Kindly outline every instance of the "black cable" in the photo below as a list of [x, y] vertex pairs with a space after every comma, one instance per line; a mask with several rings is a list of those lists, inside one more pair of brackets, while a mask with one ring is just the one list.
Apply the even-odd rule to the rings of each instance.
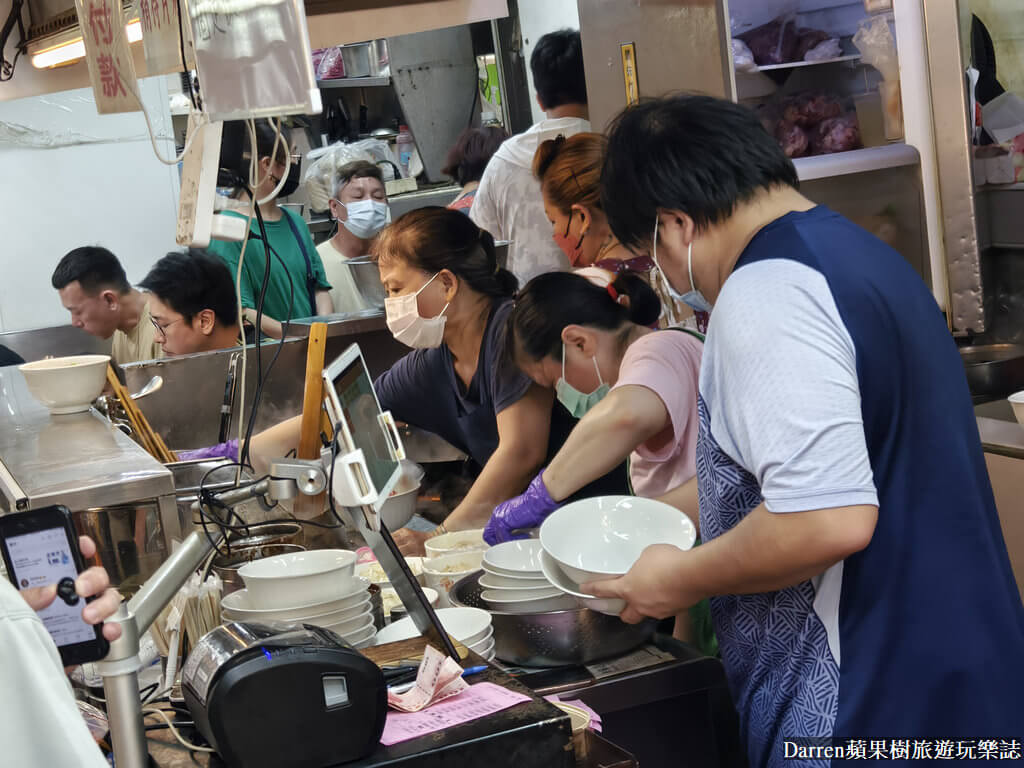
[[[12, 80], [18, 60], [26, 45], [24, 24], [22, 16], [22, 8], [25, 0], [13, 0], [10, 12], [0, 31], [0, 83]], [[16, 24], [19, 31], [19, 40], [13, 60], [8, 62], [4, 54], [10, 35]]]
[[156, 682], [146, 686], [140, 690], [140, 697], [144, 702], [148, 695], [156, 691], [159, 687], [160, 683]]
[[188, 89], [188, 94], [194, 109], [200, 109], [193, 87], [190, 75], [186, 61], [186, 56], [184, 43], [183, 26], [179, 4], [178, 20], [179, 42], [181, 57], [181, 62], [184, 72], [182, 73], [183, 77], [183, 84], [187, 81]]

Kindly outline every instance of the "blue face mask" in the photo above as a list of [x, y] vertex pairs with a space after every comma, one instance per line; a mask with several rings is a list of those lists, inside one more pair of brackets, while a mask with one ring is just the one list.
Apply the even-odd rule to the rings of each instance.
[[683, 294], [678, 293], [673, 287], [667, 276], [660, 266], [657, 259], [657, 246], [659, 223], [656, 215], [653, 240], [652, 255], [652, 260], [658, 269], [671, 297], [686, 304], [696, 311], [711, 313], [712, 305], [695, 286], [692, 273], [692, 241], [688, 246], [688, 274], [691, 290]]
[[563, 342], [562, 357], [562, 375], [556, 383], [556, 397], [575, 419], [581, 419], [584, 415], [607, 395], [610, 389], [610, 385], [604, 382], [595, 358], [592, 359], [600, 384], [594, 391], [588, 394], [581, 392], [568, 383], [565, 377], [565, 346]]

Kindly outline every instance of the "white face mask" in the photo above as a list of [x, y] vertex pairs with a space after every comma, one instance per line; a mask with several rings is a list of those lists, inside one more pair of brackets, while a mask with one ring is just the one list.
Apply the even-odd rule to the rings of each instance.
[[690, 283], [690, 290], [685, 293], [679, 293], [672, 285], [657, 259], [657, 246], [659, 226], [659, 222], [656, 215], [653, 239], [652, 259], [671, 297], [686, 304], [695, 311], [710, 313], [712, 309], [712, 305], [695, 286], [692, 270], [692, 240], [688, 247], [688, 275]]
[[440, 314], [432, 318], [424, 318], [419, 315], [417, 296], [437, 277], [439, 271], [416, 292], [404, 295], [385, 299], [386, 322], [395, 339], [412, 348], [438, 348], [442, 342], [446, 319], [444, 313], [450, 304], [445, 305]]
[[370, 199], [356, 201], [346, 204], [336, 199], [334, 200], [346, 209], [347, 217], [341, 224], [358, 238], [366, 240], [370, 239], [391, 223], [391, 214], [390, 207], [385, 203]]

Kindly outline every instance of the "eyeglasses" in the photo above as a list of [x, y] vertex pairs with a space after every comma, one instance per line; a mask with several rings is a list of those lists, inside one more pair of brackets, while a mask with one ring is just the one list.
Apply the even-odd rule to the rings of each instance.
[[159, 335], [166, 338], [166, 329], [172, 325], [183, 320], [183, 318], [179, 318], [162, 325], [154, 318], [149, 319]]

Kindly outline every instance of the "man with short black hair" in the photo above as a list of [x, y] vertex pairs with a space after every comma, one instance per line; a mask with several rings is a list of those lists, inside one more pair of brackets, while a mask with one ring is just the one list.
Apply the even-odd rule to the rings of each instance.
[[138, 286], [149, 293], [149, 306], [158, 341], [167, 355], [182, 355], [228, 348], [238, 345], [240, 338], [235, 290], [232, 276], [222, 260], [198, 249], [191, 249], [186, 252], [171, 252], [158, 261]]
[[569, 269], [568, 259], [552, 238], [551, 224], [545, 213], [540, 184], [532, 172], [534, 155], [541, 142], [562, 135], [566, 137], [589, 130], [587, 98], [580, 33], [576, 30], [565, 29], [544, 35], [539, 39], [531, 56], [530, 66], [538, 102], [547, 117], [526, 131], [506, 140], [492, 157], [485, 170], [470, 211], [471, 220], [498, 240], [510, 240], [507, 266], [523, 285], [539, 273]]
[[377, 235], [391, 220], [381, 168], [363, 159], [345, 164], [336, 171], [333, 184], [332, 197], [329, 203], [331, 215], [338, 222], [337, 231], [333, 237], [317, 246], [317, 251], [323, 264], [327, 279], [332, 287], [330, 293], [335, 312], [344, 313], [372, 308], [356, 285], [348, 260], [369, 254], [370, 245]]
[[[702, 545], [686, 552], [667, 545], [648, 546], [625, 577], [582, 585], [585, 593], [626, 600], [623, 620], [671, 616], [710, 597], [717, 639], [753, 766], [828, 766], [829, 760], [806, 746], [841, 739], [913, 740], [994, 738], [1020, 741], [1024, 684], [1024, 608], [1009, 564], [960, 356], [932, 293], [902, 256], [874, 236], [799, 193], [796, 169], [750, 109], [706, 96], [680, 96], [642, 103], [623, 112], [611, 127], [602, 175], [602, 202], [614, 235], [625, 245], [650, 253], [677, 297], [711, 316], [700, 375], [697, 478], [663, 498], [699, 522]], [[786, 746], [803, 739], [796, 763]]]
[[163, 353], [156, 339], [146, 300], [140, 292], [132, 288], [120, 263], [108, 249], [97, 246], [84, 246], [71, 251], [62, 258], [53, 272], [51, 283], [58, 292], [63, 305], [71, 314], [72, 325], [100, 338], [112, 340], [112, 358], [119, 364], [162, 358]]

